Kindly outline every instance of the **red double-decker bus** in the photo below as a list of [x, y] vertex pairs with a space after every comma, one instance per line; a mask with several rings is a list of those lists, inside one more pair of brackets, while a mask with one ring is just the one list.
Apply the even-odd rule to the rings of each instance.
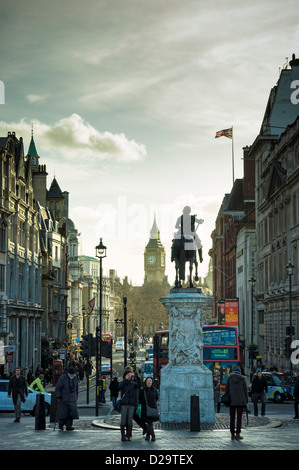
[[112, 335], [109, 333], [102, 333], [102, 341], [112, 341]]
[[154, 335], [153, 346], [153, 369], [154, 379], [158, 379], [158, 383], [160, 380], [160, 372], [162, 367], [168, 364], [169, 360], [169, 330], [163, 330], [159, 331], [156, 331]]
[[224, 391], [226, 383], [230, 373], [235, 366], [240, 364], [240, 351], [238, 333], [238, 329], [232, 326], [216, 325], [205, 325], [203, 328], [203, 363], [212, 371], [213, 375], [218, 375], [220, 382], [222, 391]]
[[[220, 382], [222, 391], [224, 391], [229, 374], [236, 365], [240, 365], [240, 348], [239, 344], [238, 331], [237, 327], [220, 325], [205, 325], [203, 328], [203, 362], [205, 366], [209, 368], [214, 375], [218, 375]], [[169, 362], [169, 330], [162, 331], [157, 331], [154, 336], [154, 353], [153, 362], [154, 378], [160, 379], [160, 369]]]

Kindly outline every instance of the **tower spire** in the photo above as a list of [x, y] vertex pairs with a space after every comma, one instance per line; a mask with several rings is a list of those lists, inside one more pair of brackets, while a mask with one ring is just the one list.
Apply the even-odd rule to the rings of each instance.
[[152, 228], [150, 232], [150, 239], [160, 239], [160, 232], [157, 225], [156, 218], [156, 214], [154, 214], [154, 220]]
[[39, 164], [39, 158], [40, 158], [37, 152], [34, 140], [33, 133], [33, 123], [31, 123], [31, 139], [27, 155], [26, 157], [28, 161], [31, 160], [31, 163], [33, 168], [37, 168]]
[[31, 139], [27, 155], [27, 157], [30, 157], [39, 158], [39, 156], [37, 152], [34, 140], [33, 133], [33, 122], [31, 125]]

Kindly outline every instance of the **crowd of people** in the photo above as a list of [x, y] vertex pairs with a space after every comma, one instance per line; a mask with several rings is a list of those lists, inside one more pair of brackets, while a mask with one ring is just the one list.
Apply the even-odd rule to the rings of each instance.
[[[142, 428], [145, 439], [155, 441], [154, 423], [159, 417], [153, 417], [149, 412], [149, 408], [157, 410], [157, 402], [159, 398], [159, 394], [152, 377], [147, 377], [142, 384], [138, 373], [134, 373], [133, 368], [129, 365], [124, 371], [122, 379], [119, 383], [117, 376], [112, 379], [109, 386], [113, 408], [117, 409], [119, 394], [121, 403], [120, 412], [121, 423], [120, 421], [121, 441], [128, 441], [132, 439], [133, 420]], [[58, 412], [59, 429], [73, 430], [73, 420], [79, 418], [77, 409], [78, 389], [78, 382], [84, 378], [84, 370], [81, 376], [79, 364], [74, 363], [70, 365], [60, 377], [56, 385], [55, 391], [58, 404]], [[248, 400], [248, 389], [243, 368], [238, 366], [230, 372], [225, 389], [225, 395], [228, 401], [230, 420], [230, 428], [231, 438], [237, 440], [244, 439], [241, 435], [242, 419], [244, 409], [249, 413]], [[15, 422], [19, 422], [21, 415], [21, 403], [25, 401], [28, 394], [28, 387], [36, 391], [45, 392], [46, 385], [51, 382], [51, 371], [38, 368], [33, 375], [30, 370], [26, 379], [21, 372], [21, 368], [17, 367], [14, 374], [9, 377], [8, 396], [12, 397], [15, 409]], [[251, 395], [253, 403], [254, 415], [258, 417], [258, 402], [261, 401], [261, 415], [265, 417], [268, 384], [259, 368], [252, 377], [251, 390]], [[224, 401], [218, 375], [213, 375], [213, 382], [215, 410], [218, 414]], [[294, 419], [299, 419], [299, 370], [294, 380], [294, 408], [295, 414]], [[107, 388], [106, 376], [102, 376], [103, 389], [102, 402], [106, 402], [105, 396]]]
[[[224, 393], [226, 402], [229, 407], [230, 419], [230, 426], [231, 438], [237, 440], [244, 439], [241, 435], [242, 419], [244, 411], [250, 413], [248, 405], [249, 398], [248, 387], [246, 381], [246, 376], [242, 367], [236, 365], [231, 372], [228, 377]], [[261, 369], [256, 369], [251, 376], [251, 386], [250, 395], [252, 399], [253, 405], [254, 416], [258, 416], [258, 403], [261, 402], [261, 416], [265, 416], [266, 408], [266, 402], [268, 390], [268, 385], [267, 381], [263, 375]], [[219, 376], [214, 374], [213, 379], [213, 386], [215, 410], [219, 414], [221, 405], [224, 400], [221, 390]], [[294, 408], [295, 414], [294, 419], [299, 419], [299, 369], [297, 375], [291, 374], [291, 378], [294, 383], [294, 390], [293, 394], [294, 400]], [[270, 370], [275, 372], [275, 367]]]
[[138, 374], [134, 373], [132, 367], [129, 366], [125, 368], [123, 375], [123, 379], [118, 385], [118, 390], [116, 389], [115, 380], [109, 385], [114, 389], [114, 399], [117, 399], [118, 393], [119, 391], [121, 395], [121, 425], [120, 423], [121, 437], [121, 441], [130, 441], [132, 437], [133, 419], [143, 430], [143, 434], [146, 435], [145, 439], [155, 441], [156, 438], [153, 425], [154, 421], [158, 419], [158, 412], [156, 418], [149, 415], [148, 406], [153, 409], [157, 409], [157, 402], [159, 398], [157, 389], [154, 384], [154, 381], [152, 377], [147, 377], [142, 384]]

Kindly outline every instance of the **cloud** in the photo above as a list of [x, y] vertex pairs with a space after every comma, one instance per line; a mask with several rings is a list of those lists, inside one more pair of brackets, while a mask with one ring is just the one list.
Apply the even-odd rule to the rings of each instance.
[[27, 98], [30, 103], [34, 103], [46, 100], [48, 96], [48, 95], [29, 94], [28, 93]]
[[[61, 119], [53, 125], [48, 125], [37, 120], [33, 120], [35, 135], [38, 135], [38, 147], [46, 153], [55, 154], [59, 159], [62, 154], [65, 159], [72, 159], [73, 162], [85, 160], [90, 163], [105, 160], [110, 160], [122, 163], [126, 163], [142, 161], [147, 155], [145, 146], [127, 138], [124, 133], [116, 134], [107, 131], [101, 132], [83, 119], [79, 114], [73, 114], [68, 117]], [[13, 122], [10, 123], [0, 122], [0, 131], [2, 135], [6, 134], [7, 130], [15, 131], [17, 135], [25, 138], [30, 135], [30, 124], [23, 119], [19, 123]]]

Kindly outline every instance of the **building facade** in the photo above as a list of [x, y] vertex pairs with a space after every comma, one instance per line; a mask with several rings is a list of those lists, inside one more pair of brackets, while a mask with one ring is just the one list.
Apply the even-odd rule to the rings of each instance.
[[[293, 327], [292, 339], [299, 340], [299, 255], [298, 250], [299, 228], [299, 106], [292, 103], [290, 85], [295, 78], [299, 79], [299, 59], [293, 58], [288, 67], [282, 71], [278, 83], [271, 91], [261, 128], [260, 133], [251, 147], [250, 155], [254, 157], [256, 162], [256, 211], [257, 233], [257, 281], [256, 290], [257, 312], [260, 318], [264, 319], [264, 341], [259, 346], [264, 363], [269, 366], [275, 365], [282, 370], [289, 370], [292, 366], [286, 350], [285, 338], [290, 336], [287, 328]], [[290, 261], [294, 267], [291, 279], [288, 275], [286, 267]]]
[[[236, 190], [235, 184], [232, 193], [224, 196], [212, 235], [213, 245], [210, 253], [213, 259], [214, 316], [217, 317], [217, 302], [228, 296], [235, 295], [239, 300], [239, 330], [240, 338], [245, 346], [255, 345], [263, 363], [267, 367], [275, 366], [280, 370], [285, 371], [299, 366], [293, 366], [287, 346], [290, 340], [299, 340], [299, 260], [298, 249], [299, 227], [299, 105], [294, 98], [293, 84], [299, 79], [299, 61], [294, 55], [289, 65], [282, 70], [278, 82], [271, 90], [259, 134], [251, 146], [244, 148], [244, 164], [254, 162], [254, 167], [246, 167], [246, 173], [250, 175], [246, 185], [244, 168], [243, 201], [244, 215], [236, 213], [240, 208], [233, 200], [233, 194]], [[245, 349], [245, 366], [252, 364]], [[286, 268], [290, 262], [293, 267], [290, 272]]]
[[41, 299], [41, 285], [42, 263], [40, 252], [39, 211], [34, 197], [31, 162], [24, 159], [23, 138], [17, 138], [14, 132], [9, 132], [7, 136], [0, 139], [1, 174], [0, 183], [1, 202], [0, 207], [1, 212], [0, 223], [1, 227], [0, 266], [0, 334], [5, 345], [9, 350], [9, 369], [15, 368], [18, 364], [25, 370], [40, 362], [41, 352], [41, 334], [43, 311]]
[[[32, 180], [34, 196], [39, 213], [40, 243], [40, 254], [42, 261], [41, 292], [41, 301], [43, 310], [41, 338], [42, 336], [41, 355], [41, 359], [39, 363], [34, 365], [41, 365], [44, 369], [50, 365], [50, 358], [53, 352], [66, 345], [66, 330], [67, 308], [68, 286], [68, 249], [65, 226], [61, 227], [54, 211], [49, 208], [50, 204], [48, 200], [49, 192], [47, 189], [47, 173], [45, 164], [40, 164], [40, 157], [37, 151], [32, 130], [31, 140], [26, 158], [27, 164], [31, 166], [32, 170]], [[53, 182], [50, 189], [50, 195], [53, 186]]]

